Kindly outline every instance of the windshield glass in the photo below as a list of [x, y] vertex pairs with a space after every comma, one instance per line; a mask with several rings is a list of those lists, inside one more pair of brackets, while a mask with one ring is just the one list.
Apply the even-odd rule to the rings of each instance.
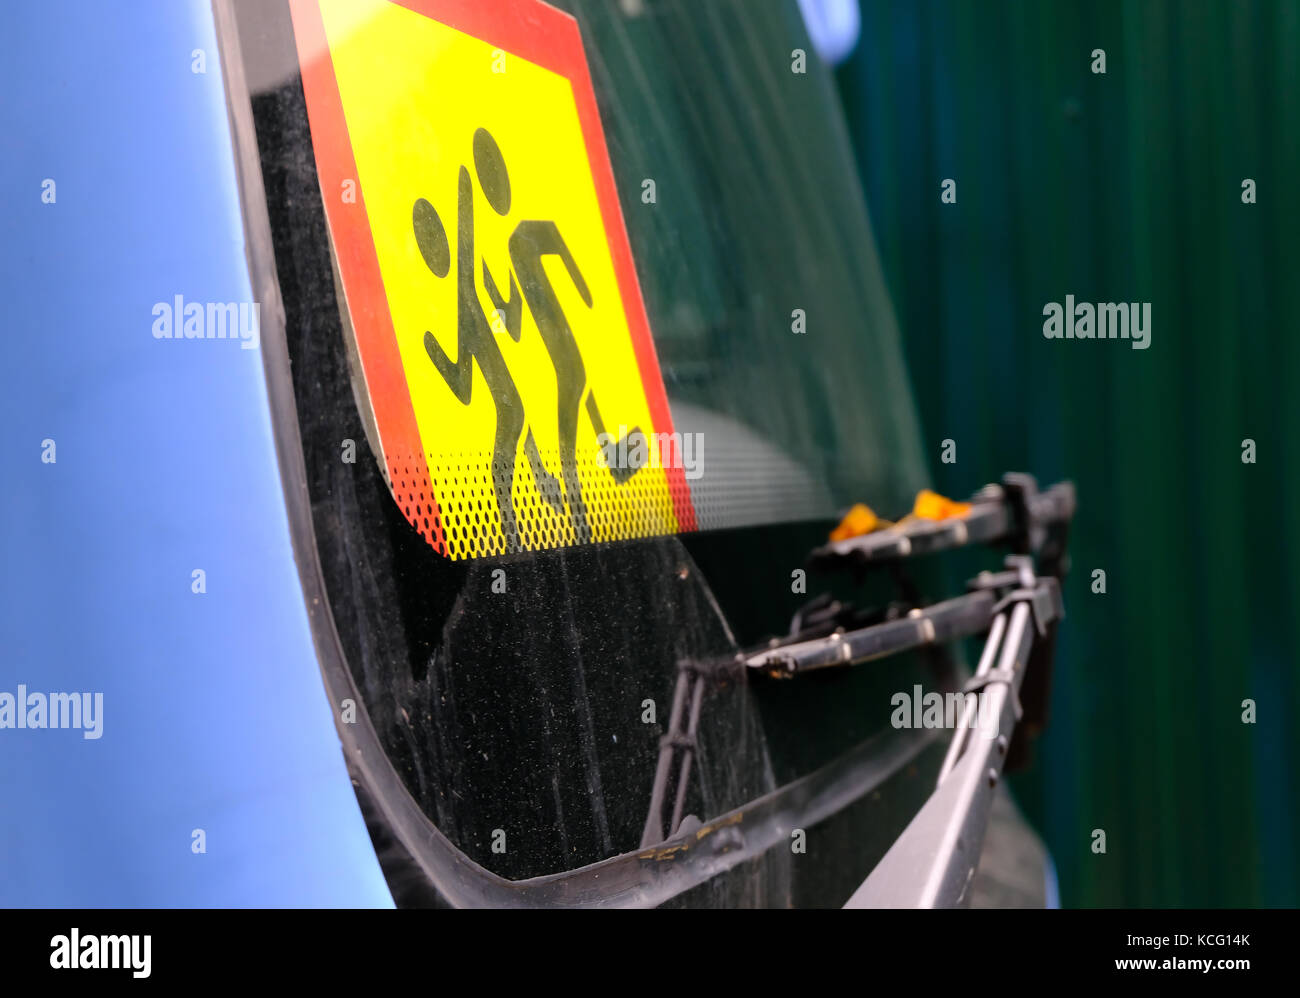
[[[239, 52], [252, 111], [287, 344], [296, 420], [329, 616], [370, 722], [406, 789], [442, 833], [479, 865], [513, 880], [571, 869], [658, 841], [647, 814], [683, 663], [730, 661], [739, 647], [783, 631], [811, 591], [798, 579], [808, 550], [823, 541], [838, 509], [865, 498], [888, 515], [904, 511], [925, 480], [919, 435], [892, 314], [830, 77], [813, 52], [794, 1], [572, 0], [555, 4], [575, 17], [605, 151], [584, 131], [591, 163], [607, 154], [616, 215], [601, 207], [614, 276], [602, 284], [600, 253], [565, 253], [546, 227], [520, 224], [533, 170], [540, 170], [503, 115], [490, 145], [477, 138], [435, 158], [448, 181], [379, 184], [404, 147], [392, 120], [441, 121], [418, 87], [388, 94], [367, 139], [363, 47], [379, 19], [332, 22], [331, 2], [236, 4]], [[701, 687], [690, 771], [677, 812], [703, 820], [721, 814], [822, 766], [888, 725], [887, 686], [865, 669], [768, 691], [730, 670]], [[748, 864], [745, 875], [709, 887], [724, 901], [839, 903], [862, 878], [929, 788], [913, 766], [892, 790], [888, 815], [871, 802], [846, 810], [823, 834], [853, 845], [854, 861], [800, 885], [780, 848]], [[665, 484], [667, 507], [646, 484], [641, 501], [582, 518], [574, 512], [579, 485], [591, 511], [618, 482], [638, 418], [618, 418], [620, 404], [698, 445]], [[304, 46], [306, 14], [322, 31], [360, 181], [355, 201], [331, 171]], [[496, 343], [528, 415], [505, 449], [454, 456], [473, 428], [472, 391], [488, 392]], [[379, 379], [371, 336], [387, 322], [393, 371], [407, 371], [415, 468], [399, 459], [392, 383]], [[602, 393], [602, 336], [635, 338], [639, 295], [653, 355], [637, 352], [631, 389]], [[441, 304], [407, 322], [396, 274], [417, 274]], [[617, 286], [626, 326], [590, 323], [587, 302]], [[393, 249], [374, 220], [357, 230], [347, 219], [358, 203], [373, 211], [392, 200]], [[565, 382], [556, 356], [562, 339], [578, 343], [588, 379]], [[561, 205], [549, 217], [562, 238], [583, 247], [583, 222]], [[395, 14], [405, 18], [470, 9], [463, 3], [411, 2]], [[518, 524], [563, 524], [507, 543], [505, 503]], [[509, 407], [490, 395], [487, 435], [499, 444]], [[597, 412], [608, 413], [599, 466], [581, 464], [581, 446], [597, 447]], [[500, 158], [518, 200], [507, 207], [491, 177]], [[618, 277], [619, 227], [625, 232], [635, 284]], [[581, 442], [565, 452], [566, 390]], [[374, 263], [374, 298], [360, 296], [363, 255]], [[460, 391], [458, 349], [480, 351]], [[536, 406], [527, 385], [539, 368], [550, 393]], [[908, 660], [886, 682], [895, 690], [922, 667]], [[513, 484], [500, 485], [501, 454], [513, 460]], [[465, 213], [472, 207], [477, 245], [466, 243]], [[477, 106], [471, 89], [445, 97]], [[560, 287], [551, 303], [529, 292]], [[670, 418], [654, 409], [660, 390]]]

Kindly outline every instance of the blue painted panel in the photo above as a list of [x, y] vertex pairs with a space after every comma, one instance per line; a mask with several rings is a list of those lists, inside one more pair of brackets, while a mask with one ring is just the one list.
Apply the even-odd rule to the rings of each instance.
[[[154, 0], [124, 6], [61, 2], [10, 7], [0, 45], [3, 241], [5, 364], [0, 369], [0, 552], [0, 691], [102, 692], [103, 737], [88, 740], [79, 730], [0, 730], [0, 905], [110, 906], [392, 905], [345, 770], [315, 658], [293, 559], [271, 433], [260, 351], [230, 340], [155, 340], [153, 306], [182, 294], [187, 302], [249, 302], [250, 291], [218, 53], [208, 4]], [[192, 830], [206, 830], [206, 854], [191, 852]], [[206, 594], [191, 592], [192, 570], [206, 571]], [[56, 463], [41, 462], [45, 439], [56, 442]], [[54, 180], [54, 203], [42, 203], [42, 181]], [[206, 73], [193, 72], [195, 49], [204, 52]]]

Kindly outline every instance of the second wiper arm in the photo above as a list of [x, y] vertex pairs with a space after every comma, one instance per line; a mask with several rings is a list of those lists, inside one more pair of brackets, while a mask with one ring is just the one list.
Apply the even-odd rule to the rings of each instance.
[[840, 631], [824, 637], [775, 645], [746, 655], [745, 664], [752, 669], [776, 678], [786, 678], [824, 668], [856, 664], [937, 643], [943, 643], [981, 633], [988, 628], [994, 615], [997, 598], [993, 590], [980, 590], [946, 601], [912, 610], [905, 616], [854, 630]]

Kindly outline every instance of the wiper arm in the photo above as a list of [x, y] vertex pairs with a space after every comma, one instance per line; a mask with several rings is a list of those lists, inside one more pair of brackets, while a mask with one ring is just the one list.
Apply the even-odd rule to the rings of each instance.
[[[1063, 614], [1059, 585], [1054, 577], [1034, 577], [1029, 558], [1008, 557], [1008, 567], [1021, 576], [1021, 585], [1000, 601], [975, 675], [965, 689], [978, 695], [977, 709], [965, 703], [935, 790], [845, 907], [952, 907], [968, 905], [996, 787], [1000, 779], [1014, 728], [1022, 713], [1018, 695], [1035, 642], [1046, 642]], [[996, 727], [975, 731], [976, 709], [980, 717], [996, 718]]]

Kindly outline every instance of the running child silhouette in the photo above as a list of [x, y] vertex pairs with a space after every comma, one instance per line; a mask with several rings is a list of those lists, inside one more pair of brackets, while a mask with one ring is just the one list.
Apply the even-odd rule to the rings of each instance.
[[[541, 262], [545, 256], [559, 257], [586, 307], [592, 307], [592, 294], [570, 250], [553, 221], [525, 220], [518, 223], [508, 241], [511, 264], [507, 294], [502, 294], [484, 259], [482, 269], [484, 285], [503, 330], [518, 343], [522, 333], [522, 307], [526, 302], [555, 370], [562, 484], [547, 470], [529, 429], [524, 449], [543, 499], [559, 514], [566, 507], [578, 542], [589, 541], [590, 533], [576, 462], [578, 414], [585, 393], [587, 411], [598, 434], [605, 432], [593, 392], [587, 390], [585, 367], [573, 331]], [[459, 170], [457, 236], [457, 357], [453, 362], [429, 330], [423, 343], [430, 358], [461, 404], [470, 404], [473, 366], [476, 360], [494, 400], [497, 418], [493, 456], [494, 486], [509, 551], [519, 549], [512, 494], [517, 444], [526, 421], [523, 402], [477, 295], [474, 277], [473, 189], [468, 168]], [[472, 139], [475, 171], [488, 205], [501, 216], [507, 216], [511, 206], [510, 181], [502, 153], [488, 130], [479, 128]], [[450, 270], [450, 249], [446, 232], [434, 207], [422, 197], [413, 206], [413, 229], [422, 257], [435, 276], [446, 277]], [[611, 468], [617, 482], [627, 479]]]

